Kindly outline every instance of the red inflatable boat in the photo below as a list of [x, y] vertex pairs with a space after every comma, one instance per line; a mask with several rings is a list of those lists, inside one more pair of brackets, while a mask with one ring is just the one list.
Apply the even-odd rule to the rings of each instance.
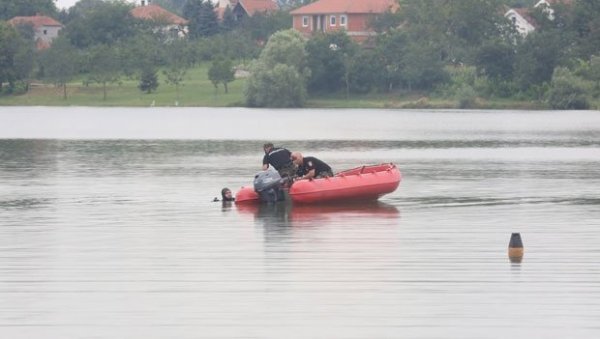
[[[388, 163], [387, 164], [371, 165], [363, 166], [337, 173], [334, 177], [309, 180], [300, 180], [293, 183], [289, 190], [289, 196], [294, 203], [300, 203], [304, 204], [342, 201], [375, 200], [384, 195], [392, 192], [396, 190], [401, 180], [401, 175], [399, 170], [394, 164]], [[236, 195], [236, 203], [242, 203], [259, 202], [259, 197], [252, 187], [243, 187]]]

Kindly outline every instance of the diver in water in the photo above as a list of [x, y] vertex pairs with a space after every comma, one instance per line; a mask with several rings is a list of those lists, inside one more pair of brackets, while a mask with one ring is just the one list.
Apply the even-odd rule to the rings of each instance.
[[228, 188], [224, 188], [221, 190], [222, 200], [224, 202], [231, 202], [235, 201], [235, 199], [232, 194], [231, 190]]
[[222, 199], [220, 201], [216, 196], [213, 200], [213, 202], [215, 202], [222, 201], [223, 203], [236, 201], [232, 194], [231, 190], [228, 188], [226, 187], [221, 190], [221, 195]]

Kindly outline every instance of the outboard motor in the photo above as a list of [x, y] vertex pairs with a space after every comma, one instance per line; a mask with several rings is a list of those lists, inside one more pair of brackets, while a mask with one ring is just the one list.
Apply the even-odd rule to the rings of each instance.
[[272, 203], [279, 201], [284, 201], [284, 196], [283, 191], [281, 188], [284, 181], [276, 170], [270, 167], [266, 170], [260, 172], [255, 175], [254, 183], [254, 190], [258, 193], [261, 202]]

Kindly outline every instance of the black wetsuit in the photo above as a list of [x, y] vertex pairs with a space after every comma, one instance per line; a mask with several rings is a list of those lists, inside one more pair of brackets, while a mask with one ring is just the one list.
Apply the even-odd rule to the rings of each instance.
[[300, 178], [301, 177], [307, 174], [314, 169], [315, 171], [315, 178], [334, 176], [332, 170], [330, 166], [321, 160], [314, 157], [309, 156], [303, 158], [303, 162], [301, 166], [298, 167], [297, 174]]

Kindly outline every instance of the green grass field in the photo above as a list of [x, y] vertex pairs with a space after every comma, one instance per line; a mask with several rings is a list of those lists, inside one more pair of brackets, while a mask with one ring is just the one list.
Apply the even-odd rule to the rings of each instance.
[[216, 93], [214, 86], [208, 79], [207, 72], [209, 65], [205, 64], [199, 67], [188, 70], [182, 85], [179, 86], [179, 98], [176, 92], [175, 86], [167, 84], [163, 74], [159, 71], [159, 86], [157, 90], [149, 94], [143, 93], [137, 88], [138, 80], [122, 78], [121, 83], [109, 85], [106, 100], [103, 100], [103, 90], [101, 84], [91, 84], [85, 87], [82, 81], [69, 83], [67, 87], [68, 95], [67, 100], [63, 99], [62, 88], [57, 88], [53, 86], [33, 86], [27, 94], [21, 95], [0, 97], [0, 105], [27, 106], [119, 106], [123, 107], [134, 106], [205, 106], [209, 107], [230, 106], [242, 106], [244, 102], [243, 91], [244, 79], [237, 79], [229, 85], [229, 93], [225, 94], [222, 85]]
[[[229, 84], [229, 93], [225, 94], [222, 85], [217, 92], [208, 78], [207, 73], [210, 64], [206, 63], [195, 68], [189, 69], [177, 95], [175, 86], [167, 84], [163, 74], [159, 71], [159, 88], [154, 92], [149, 94], [143, 93], [137, 88], [138, 80], [123, 78], [119, 84], [110, 84], [107, 93], [107, 99], [103, 101], [103, 90], [101, 85], [95, 84], [84, 86], [82, 80], [74, 81], [68, 85], [68, 98], [64, 101], [62, 90], [51, 85], [33, 86], [27, 94], [0, 97], [0, 106], [103, 106], [126, 107], [162, 106], [203, 107], [224, 107], [233, 106], [241, 107], [245, 105], [243, 90], [246, 79], [237, 79]], [[458, 107], [458, 101], [451, 98], [426, 97], [425, 94], [413, 93], [409, 94], [387, 93], [382, 94], [376, 93], [361, 95], [352, 95], [348, 100], [342, 92], [323, 96], [311, 96], [305, 107], [314, 108], [385, 108], [416, 109], [452, 109]], [[521, 101], [510, 99], [497, 99], [491, 100], [477, 99], [474, 109], [546, 109], [547, 107], [539, 102]], [[600, 109], [600, 99], [595, 99], [591, 104], [591, 109]]]

